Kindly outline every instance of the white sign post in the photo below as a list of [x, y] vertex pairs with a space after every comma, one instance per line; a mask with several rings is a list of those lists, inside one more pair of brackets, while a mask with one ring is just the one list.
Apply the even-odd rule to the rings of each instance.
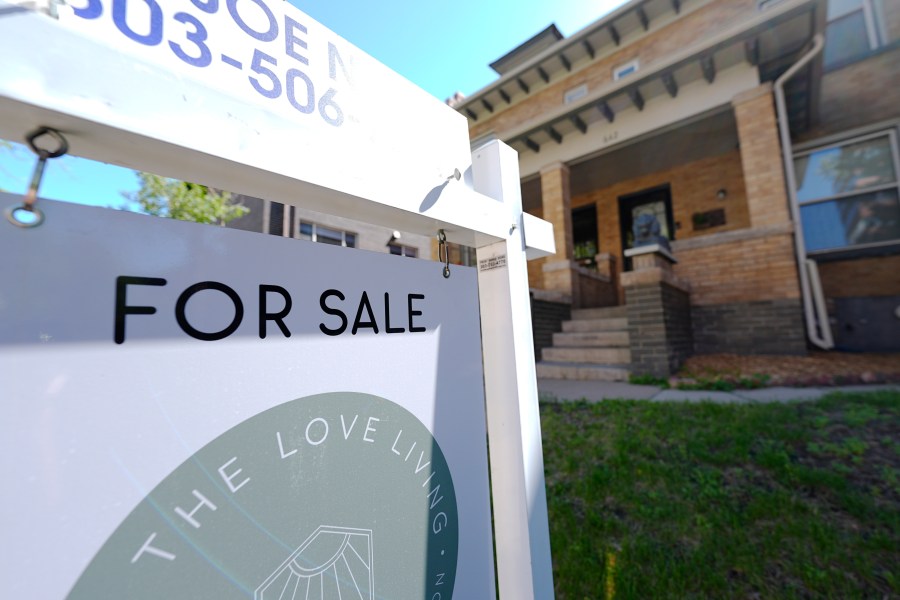
[[[470, 154], [465, 119], [286, 3], [269, 0], [194, 0], [176, 5], [165, 1], [85, 0], [56, 6], [58, 19], [0, 0], [0, 54], [8, 58], [0, 72], [0, 137], [18, 139], [39, 126], [53, 127], [67, 136], [71, 153], [430, 236], [444, 228], [449, 240], [476, 247], [481, 268], [478, 274], [487, 424], [490, 441], [499, 591], [503, 598], [546, 598], [553, 594], [525, 258], [554, 252], [551, 226], [522, 213], [515, 153], [497, 141]], [[322, 540], [345, 540], [364, 564], [367, 534], [337, 523], [321, 523], [323, 527], [285, 555], [287, 561], [308, 557]], [[194, 504], [178, 504], [189, 527], [203, 510], [214, 514], [220, 506], [199, 488], [191, 488]], [[214, 474], [226, 491], [242, 486], [241, 466], [227, 457]], [[348, 415], [308, 416], [307, 443], [322, 439], [321, 423], [340, 423], [346, 433]], [[132, 557], [165, 560], [176, 552], [150, 536]], [[192, 450], [228, 429], [225, 420], [196, 435]], [[186, 307], [192, 296], [211, 291], [231, 299], [225, 287], [198, 288], [181, 304], [182, 321], [191, 323]], [[418, 300], [406, 293], [406, 330], [415, 327]], [[188, 243], [197, 226], [183, 226], [186, 238], [167, 237], [175, 247]], [[428, 414], [413, 414], [444, 447]], [[149, 318], [138, 310], [123, 316], [126, 328]], [[284, 572], [276, 569], [257, 591], [259, 598]], [[14, 572], [4, 578], [3, 596], [18, 588]], [[42, 397], [65, 384], [65, 377], [44, 383]], [[35, 360], [51, 355], [52, 339], [34, 350]], [[125, 290], [144, 293], [156, 286], [124, 282]], [[364, 304], [358, 299], [343, 314], [358, 318]], [[318, 308], [336, 310], [337, 295], [324, 299]], [[258, 297], [284, 298], [280, 292], [266, 287]], [[168, 480], [162, 472], [147, 477], [161, 486]], [[325, 328], [340, 328], [340, 316], [324, 311], [334, 319]], [[280, 440], [279, 453], [289, 455], [294, 448]], [[471, 588], [457, 581], [456, 592], [462, 597]], [[216, 324], [195, 327], [201, 333], [216, 330]], [[268, 327], [279, 326], [276, 312], [271, 312]], [[3, 446], [7, 461], [18, 450]], [[334, 391], [320, 380], [317, 390]], [[163, 279], [151, 272], [136, 277]], [[13, 342], [0, 339], [6, 353]], [[4, 509], [4, 520], [17, 518]], [[351, 574], [364, 567], [348, 565]], [[37, 231], [16, 230], [16, 236]]]

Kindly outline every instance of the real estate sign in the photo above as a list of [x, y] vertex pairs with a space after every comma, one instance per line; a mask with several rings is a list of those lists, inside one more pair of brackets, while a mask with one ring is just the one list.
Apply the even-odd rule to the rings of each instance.
[[[476, 271], [457, 266], [446, 280], [438, 263], [42, 200], [46, 222], [30, 230], [0, 221], [0, 374], [4, 409], [2, 447], [4, 548], [0, 596], [30, 598], [418, 598], [489, 598], [494, 588]], [[2, 194], [0, 211], [21, 202], [18, 196]]]

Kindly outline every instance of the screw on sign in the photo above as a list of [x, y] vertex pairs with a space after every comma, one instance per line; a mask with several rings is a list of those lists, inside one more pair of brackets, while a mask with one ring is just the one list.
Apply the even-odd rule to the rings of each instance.
[[[60, 132], [47, 127], [41, 127], [26, 136], [26, 140], [30, 148], [38, 155], [39, 159], [35, 167], [29, 187], [23, 199], [23, 205], [10, 207], [6, 212], [6, 216], [9, 222], [20, 227], [35, 227], [41, 224], [44, 219], [43, 212], [35, 206], [40, 185], [47, 160], [53, 158], [57, 158], [64, 155], [68, 150], [68, 142]], [[56, 150], [51, 150], [40, 147], [36, 140], [46, 137], [52, 138], [57, 144]]]

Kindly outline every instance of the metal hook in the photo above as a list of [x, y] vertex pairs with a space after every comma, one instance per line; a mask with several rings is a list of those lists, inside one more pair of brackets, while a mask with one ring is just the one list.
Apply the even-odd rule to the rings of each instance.
[[439, 260], [444, 263], [443, 271], [443, 278], [450, 278], [450, 266], [449, 251], [446, 240], [446, 235], [444, 230], [440, 229], [438, 233], [439, 247]]
[[[18, 206], [9, 207], [5, 212], [7, 220], [14, 225], [25, 228], [38, 227], [44, 220], [44, 213], [35, 206], [38, 192], [43, 176], [45, 166], [48, 159], [61, 157], [68, 152], [68, 140], [58, 131], [48, 127], [40, 127], [27, 135], [25, 139], [30, 148], [37, 154], [39, 158], [34, 170], [28, 190], [23, 199], [23, 203]], [[39, 147], [35, 141], [43, 136], [47, 136], [57, 141], [57, 147], [53, 150]]]

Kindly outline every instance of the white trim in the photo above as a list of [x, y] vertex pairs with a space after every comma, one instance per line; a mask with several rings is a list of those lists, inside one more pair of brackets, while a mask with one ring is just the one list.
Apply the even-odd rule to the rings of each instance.
[[[312, 232], [308, 241], [319, 243], [327, 243], [318, 241], [318, 229], [323, 228], [332, 231], [337, 232], [341, 234], [341, 247], [359, 248], [359, 234], [334, 226], [326, 225], [322, 225], [304, 218], [301, 214], [295, 218], [295, 228], [294, 235], [295, 239], [302, 239], [300, 230], [301, 224], [309, 224], [312, 228]], [[347, 235], [352, 235], [354, 238], [354, 246], [347, 246]], [[285, 206], [286, 215], [290, 206]]]
[[[613, 67], [612, 72], [613, 81], [618, 81], [626, 77], [637, 73], [640, 69], [640, 61], [638, 57], [631, 60]], [[622, 71], [628, 71], [625, 73]]]
[[582, 84], [564, 91], [563, 104], [570, 104], [579, 100], [588, 95], [588, 87], [587, 83], [582, 83]]
[[819, 204], [826, 202], [851, 198], [862, 195], [899, 188], [896, 181], [891, 183], [874, 186], [848, 192], [844, 192], [830, 196], [820, 197], [805, 201], [797, 200], [801, 207]]
[[819, 148], [828, 145], [832, 145], [842, 140], [865, 136], [871, 133], [877, 133], [883, 130], [893, 129], [896, 130], [900, 125], [900, 118], [894, 118], [865, 125], [802, 142], [792, 146], [799, 151], [793, 155], [796, 156], [811, 149]]

